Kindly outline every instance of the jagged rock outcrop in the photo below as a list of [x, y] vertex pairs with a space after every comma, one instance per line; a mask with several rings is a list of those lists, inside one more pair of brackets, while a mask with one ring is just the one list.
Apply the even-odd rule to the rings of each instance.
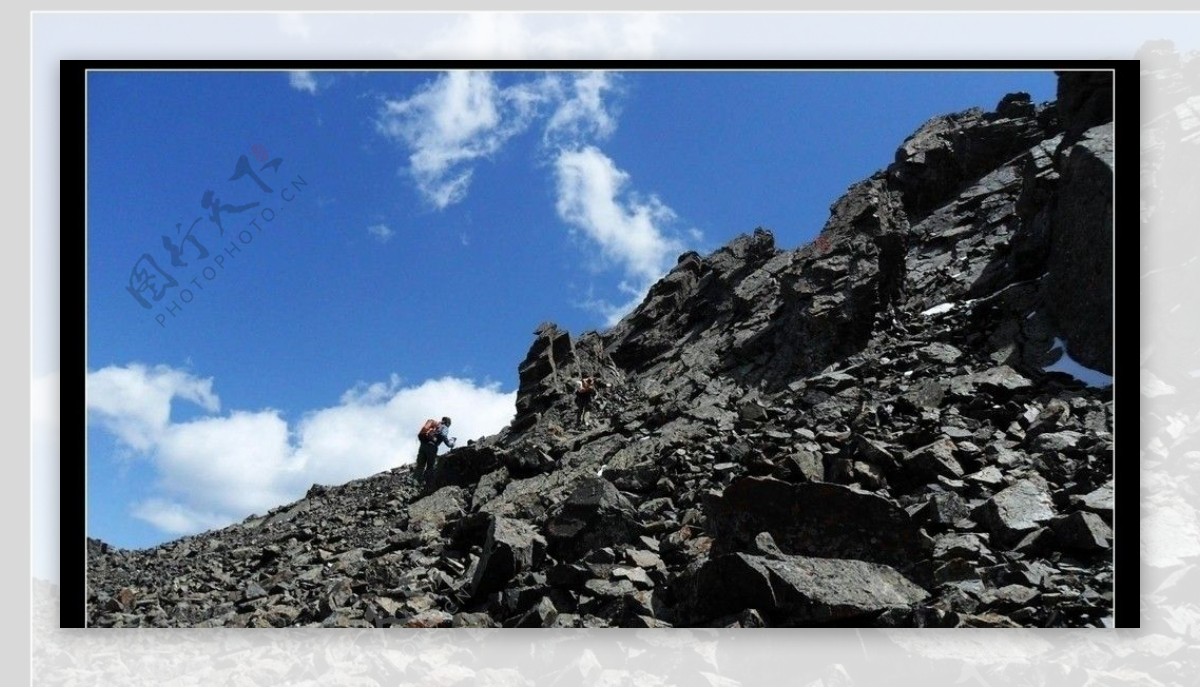
[[1045, 291], [1050, 312], [1062, 331], [1073, 334], [1066, 341], [1068, 351], [1075, 359], [1092, 368], [1112, 373], [1113, 289], [1113, 174], [1114, 156], [1112, 123], [1107, 123], [1085, 130], [1077, 142], [1061, 153], [1062, 158], [1061, 187], [1052, 215], [1052, 238], [1047, 263]]
[[[440, 456], [420, 487], [403, 467], [341, 486], [314, 486], [305, 499], [228, 528], [134, 552], [89, 542], [89, 622], [101, 626], [309, 626], [508, 627], [866, 625], [889, 626], [1098, 626], [1112, 621], [1112, 389], [1091, 387], [1046, 369], [1062, 351], [1095, 368], [1111, 371], [1112, 130], [1102, 106], [1106, 81], [1063, 75], [1057, 105], [1034, 105], [1026, 93], [1004, 96], [993, 113], [975, 110], [934, 118], [901, 144], [893, 162], [837, 199], [822, 234], [811, 245], [784, 251], [766, 229], [744, 235], [708, 256], [687, 252], [635, 310], [609, 331], [573, 335], [548, 322], [539, 327], [520, 372], [515, 418], [503, 432]], [[576, 426], [572, 389], [582, 374], [602, 383], [591, 427]]]

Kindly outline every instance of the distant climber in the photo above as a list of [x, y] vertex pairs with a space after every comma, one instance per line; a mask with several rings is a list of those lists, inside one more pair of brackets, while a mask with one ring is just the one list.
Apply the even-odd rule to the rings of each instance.
[[598, 391], [596, 382], [592, 376], [585, 376], [580, 381], [575, 393], [575, 401], [577, 409], [577, 416], [576, 421], [578, 426], [585, 427], [590, 427], [591, 423], [590, 414], [591, 406]]
[[433, 467], [437, 454], [439, 444], [445, 444], [448, 448], [453, 449], [457, 439], [447, 435], [452, 420], [448, 417], [443, 417], [440, 423], [433, 419], [426, 420], [418, 434], [420, 444], [413, 475], [418, 480], [424, 480], [426, 472]]

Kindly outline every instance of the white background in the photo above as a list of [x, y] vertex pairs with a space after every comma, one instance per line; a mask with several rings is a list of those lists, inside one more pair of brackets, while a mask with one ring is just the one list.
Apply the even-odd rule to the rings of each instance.
[[[1122, 418], [1117, 460], [1141, 462], [1143, 473], [1143, 628], [1139, 631], [805, 630], [739, 631], [378, 631], [290, 630], [66, 631], [57, 629], [57, 588], [43, 580], [57, 580], [58, 380], [58, 246], [82, 235], [79, 227], [58, 227], [58, 59], [327, 58], [358, 59], [467, 58], [1074, 59], [1130, 59], [1147, 40], [1171, 39], [1184, 54], [1200, 39], [1200, 15], [1141, 13], [942, 13], [376, 14], [22, 14], [6, 10], [4, 52], [9, 102], [4, 108], [5, 207], [12, 227], [0, 256], [0, 296], [14, 334], [0, 341], [6, 392], [0, 406], [11, 453], [5, 476], [6, 535], [0, 609], [5, 610], [0, 683], [111, 685], [642, 684], [975, 684], [1194, 683], [1200, 679], [1200, 518], [1196, 510], [1196, 457], [1187, 444], [1200, 404], [1189, 400], [1185, 381], [1145, 369], [1174, 390], [1143, 403], [1141, 438], [1132, 438], [1132, 418]], [[1195, 219], [1166, 220], [1163, 211], [1141, 231], [1143, 273], [1171, 266], [1155, 276], [1156, 289], [1143, 299], [1143, 350], [1170, 331], [1172, 337], [1195, 338], [1197, 323], [1186, 302]], [[1161, 205], [1184, 196], [1186, 179], [1171, 170], [1200, 168], [1199, 149], [1169, 126], [1143, 147], [1143, 181]], [[1186, 128], [1192, 104], [1180, 98], [1166, 118]], [[81, 446], [71, 443], [60, 460], [80, 461]], [[32, 322], [31, 338], [18, 337], [19, 323]], [[1118, 279], [1118, 289], [1132, 294], [1139, 285]], [[26, 512], [31, 515], [29, 541], [21, 536]], [[29, 111], [16, 95], [29, 93]], [[28, 198], [32, 215], [20, 214]]]

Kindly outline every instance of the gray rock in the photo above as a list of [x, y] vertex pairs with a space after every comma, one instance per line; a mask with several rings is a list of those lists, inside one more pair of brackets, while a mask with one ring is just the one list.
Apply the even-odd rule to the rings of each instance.
[[952, 364], [958, 361], [963, 355], [959, 349], [951, 345], [943, 343], [933, 343], [917, 349], [924, 358], [946, 364]]
[[942, 438], [930, 444], [915, 450], [904, 457], [902, 470], [913, 476], [923, 480], [932, 480], [938, 477], [958, 478], [964, 476], [964, 470], [954, 456], [956, 449], [955, 443], [947, 438]]
[[1105, 550], [1109, 548], [1113, 535], [1112, 529], [1106, 524], [1100, 516], [1089, 512], [1077, 512], [1056, 518], [1049, 523], [1059, 544], [1064, 548], [1082, 550]]
[[752, 423], [760, 423], [769, 419], [770, 415], [767, 409], [761, 404], [755, 401], [748, 401], [738, 405], [738, 413], [740, 418], [744, 421]]
[[993, 537], [999, 541], [1012, 542], [1041, 526], [1056, 515], [1050, 493], [1028, 480], [1021, 480], [990, 498], [975, 511], [975, 518], [988, 527]]
[[626, 552], [627, 561], [634, 566], [644, 569], [653, 570], [662, 569], [664, 565], [660, 556], [653, 552], [645, 550], [635, 549], [631, 549]]
[[783, 462], [793, 478], [813, 482], [820, 482], [825, 480], [825, 468], [821, 457], [812, 452], [801, 450], [784, 456]]
[[837, 558], [854, 558], [903, 566], [924, 558], [932, 550], [932, 542], [902, 508], [880, 497], [835, 484], [819, 483], [793, 485], [769, 478], [741, 478], [733, 482], [720, 497], [707, 505], [709, 520], [719, 548], [723, 551], [746, 551], [759, 533], [768, 532], [784, 553]]
[[654, 587], [654, 583], [649, 577], [643, 569], [636, 567], [616, 567], [612, 569], [611, 575], [615, 578], [628, 580], [640, 589], [645, 589]]
[[634, 616], [626, 626], [632, 628], [672, 628], [671, 624], [662, 620], [643, 615]]
[[453, 615], [451, 622], [451, 626], [457, 628], [496, 628], [501, 626], [486, 613], [476, 613], [460, 612]]
[[1031, 448], [1036, 451], [1041, 451], [1060, 452], [1075, 447], [1083, 435], [1078, 432], [1068, 430], [1050, 433], [1044, 433], [1036, 436], [1031, 443]]
[[915, 383], [899, 398], [913, 410], [930, 409], [935, 409], [941, 406], [948, 387], [945, 383], [932, 380], [924, 380]]
[[696, 576], [693, 614], [699, 619], [710, 618], [749, 609], [785, 618], [788, 624], [821, 624], [861, 617], [897, 607], [908, 607], [927, 598], [928, 593], [889, 567], [856, 560], [832, 559], [791, 556], [779, 559], [742, 554], [731, 554], [708, 561]]
[[545, 531], [551, 552], [557, 559], [569, 559], [583, 555], [592, 550], [620, 543], [633, 542], [642, 532], [635, 510], [627, 499], [608, 480], [593, 477], [584, 479], [548, 520]]
[[956, 395], [968, 397], [980, 392], [1006, 397], [1010, 393], [1031, 388], [1033, 383], [1007, 365], [1003, 365], [980, 372], [952, 378], [949, 382], [949, 390]]
[[1113, 129], [1110, 122], [1085, 131], [1079, 141], [1065, 151], [1060, 195], [1051, 220], [1053, 237], [1047, 262], [1048, 272], [1045, 292], [1049, 309], [1065, 336], [1067, 353], [1082, 365], [1106, 373], [1112, 373], [1112, 269], [1113, 251], [1112, 174], [1114, 160]]
[[1032, 102], [1029, 94], [1025, 92], [1017, 92], [1005, 95], [996, 107], [996, 114], [1001, 117], [1012, 118], [1033, 117], [1036, 113], [1036, 108]]
[[1107, 482], [1093, 491], [1081, 496], [1072, 496], [1071, 501], [1080, 508], [1095, 513], [1103, 518], [1107, 522], [1111, 523], [1114, 503], [1112, 480]]
[[518, 574], [540, 567], [545, 554], [546, 542], [533, 526], [523, 522], [503, 517], [492, 517], [488, 526], [486, 539], [483, 544], [482, 553], [472, 579], [470, 587], [472, 598], [502, 589]]
[[552, 601], [549, 597], [542, 597], [536, 605], [531, 609], [517, 622], [516, 626], [520, 628], [544, 628], [552, 626], [559, 614], [558, 610]]
[[750, 553], [771, 558], [782, 559], [784, 555], [775, 542], [772, 536], [767, 532], [762, 532], [755, 537], [750, 548]]
[[411, 529], [420, 532], [439, 532], [449, 519], [461, 517], [466, 506], [466, 494], [463, 488], [456, 486], [448, 486], [437, 490], [433, 494], [413, 502], [409, 507], [409, 524]]
[[501, 467], [479, 479], [472, 493], [471, 504], [477, 509], [499, 496], [510, 479], [510, 475], [507, 468]]
[[967, 517], [970, 512], [968, 505], [958, 494], [952, 492], [934, 493], [920, 505], [908, 511], [916, 521], [938, 527], [948, 527]]
[[853, 440], [857, 456], [869, 464], [884, 471], [893, 470], [900, 465], [891, 451], [880, 442], [865, 437], [861, 435], [856, 435]]
[[935, 538], [933, 557], [939, 560], [945, 560], [953, 558], [961, 558], [968, 561], [977, 562], [991, 558], [991, 552], [979, 534], [973, 533], [946, 533]]
[[431, 469], [428, 470], [425, 478], [427, 489], [433, 490], [449, 485], [467, 487], [477, 485], [482, 477], [494, 471], [504, 463], [508, 455], [490, 446], [473, 445], [456, 448], [452, 451], [437, 457]]
[[263, 587], [256, 582], [252, 581], [247, 583], [243, 591], [243, 599], [248, 601], [266, 597], [268, 593]]
[[1056, 542], [1053, 532], [1048, 527], [1041, 527], [1033, 530], [1023, 535], [1015, 544], [1011, 545], [1012, 551], [1018, 552], [1024, 554], [1044, 554], [1051, 551]]
[[944, 584], [957, 581], [971, 580], [979, 577], [972, 563], [962, 558], [951, 558], [934, 571], [934, 579], [937, 584]]
[[402, 626], [406, 628], [447, 628], [452, 626], [454, 618], [453, 615], [445, 611], [436, 609], [428, 609], [410, 617], [403, 622]]
[[586, 582], [583, 587], [589, 593], [597, 597], [604, 598], [618, 598], [633, 594], [636, 589], [634, 583], [627, 579], [610, 580], [598, 579], [593, 579]]
[[1004, 477], [1000, 469], [995, 466], [987, 466], [982, 469], [965, 477], [966, 482], [975, 483], [986, 488], [992, 488], [1004, 484]]
[[991, 605], [998, 605], [1009, 608], [1024, 606], [1037, 598], [1039, 591], [1034, 588], [1016, 584], [1011, 584], [985, 594], [984, 603]]
[[320, 601], [319, 610], [323, 616], [327, 616], [347, 606], [354, 597], [351, 580], [344, 578], [331, 581], [324, 586], [324, 591]]

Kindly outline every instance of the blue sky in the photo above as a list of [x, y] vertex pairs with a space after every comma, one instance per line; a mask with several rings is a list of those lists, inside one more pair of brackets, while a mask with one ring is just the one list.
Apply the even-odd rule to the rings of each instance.
[[[1027, 90], [1038, 103], [1055, 98], [1052, 72], [452, 72], [92, 72], [88, 84], [88, 534], [123, 547], [141, 547], [229, 523], [299, 497], [313, 483], [339, 483], [412, 461], [417, 427], [426, 416], [452, 415], [460, 439], [497, 432], [511, 417], [519, 364], [539, 323], [550, 320], [576, 333], [606, 326], [627, 311], [684, 250], [712, 251], [737, 235], [763, 225], [788, 249], [812, 240], [845, 187], [887, 165], [903, 139], [930, 116], [977, 106], [990, 110], [1008, 91]], [[173, 266], [165, 236], [184, 265]]]

